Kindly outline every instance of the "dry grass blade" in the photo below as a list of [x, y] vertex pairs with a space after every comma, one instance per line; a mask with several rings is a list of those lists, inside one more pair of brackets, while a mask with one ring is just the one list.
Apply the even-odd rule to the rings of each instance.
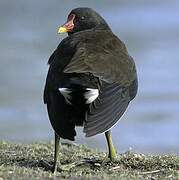
[[139, 174], [143, 175], [152, 174], [158, 173], [163, 171], [161, 170], [154, 170], [152, 171], [147, 171], [139, 173]]

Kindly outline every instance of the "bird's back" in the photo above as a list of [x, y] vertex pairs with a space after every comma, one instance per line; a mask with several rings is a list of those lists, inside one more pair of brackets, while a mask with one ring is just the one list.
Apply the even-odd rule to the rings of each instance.
[[[81, 125], [85, 124], [86, 129], [86, 133], [90, 136], [104, 131], [111, 127], [121, 116], [127, 107], [129, 102], [134, 98], [137, 92], [137, 78], [134, 61], [129, 55], [125, 46], [111, 31], [100, 31], [88, 30], [83, 32], [73, 34], [64, 39], [57, 48], [50, 58], [49, 61], [50, 66], [46, 82], [44, 93], [44, 102], [47, 104], [50, 120], [54, 129], [61, 137], [73, 140], [76, 133], [74, 129], [76, 125]], [[100, 116], [109, 121], [110, 117], [112, 119], [105, 128], [98, 128], [103, 126], [103, 122], [96, 122], [97, 120], [102, 121]], [[107, 106], [106, 113], [106, 116], [104, 111]], [[104, 103], [101, 104], [101, 98]], [[110, 110], [110, 106], [114, 108]], [[92, 126], [96, 127], [96, 131]]]

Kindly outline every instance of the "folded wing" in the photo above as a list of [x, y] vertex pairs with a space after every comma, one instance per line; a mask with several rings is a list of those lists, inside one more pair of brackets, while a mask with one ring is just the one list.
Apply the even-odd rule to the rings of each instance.
[[[92, 136], [96, 134], [104, 132], [112, 127], [119, 119], [125, 111], [130, 101], [130, 94], [129, 90], [131, 85], [136, 78], [136, 72], [135, 65], [133, 60], [126, 50], [125, 46], [118, 38], [111, 34], [106, 40], [104, 39], [102, 44], [100, 41], [96, 41], [95, 47], [94, 42], [90, 43], [87, 39], [83, 38], [84, 41], [80, 41], [76, 47], [76, 51], [74, 55], [69, 64], [65, 67], [64, 72], [67, 73], [89, 73], [98, 78], [99, 82], [98, 86], [100, 92], [98, 97], [92, 104], [91, 102], [89, 110], [86, 114], [86, 118], [84, 126], [84, 131], [86, 134], [86, 136]], [[96, 37], [88, 37], [92, 39]]]

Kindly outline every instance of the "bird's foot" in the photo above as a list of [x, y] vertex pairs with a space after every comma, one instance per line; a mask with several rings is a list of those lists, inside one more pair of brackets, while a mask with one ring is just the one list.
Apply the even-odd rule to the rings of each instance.
[[57, 166], [57, 164], [53, 165], [52, 165], [46, 161], [45, 160], [41, 160], [40, 163], [43, 168], [48, 171], [50, 171], [48, 170], [52, 171], [53, 174], [56, 174], [59, 170], [59, 172], [64, 171], [71, 171], [69, 170], [73, 168], [78, 165], [79, 165], [80, 162], [74, 162], [69, 164], [61, 165]]
[[47, 171], [51, 171], [54, 175], [55, 173], [56, 175], [57, 171], [61, 171], [61, 168], [56, 165], [58, 164], [54, 165], [53, 165], [48, 162], [44, 160], [41, 160], [40, 163], [43, 168]]
[[68, 164], [63, 164], [62, 166], [62, 164], [57, 166], [57, 163], [56, 165], [52, 165], [46, 161], [45, 160], [41, 160], [40, 162], [42, 167], [46, 170], [49, 171], [49, 170], [52, 171], [53, 174], [56, 174], [57, 172], [66, 171], [70, 171], [71, 169], [81, 165], [91, 165], [98, 166], [99, 164], [99, 160], [91, 159], [84, 159], [82, 160], [73, 162]]
[[107, 154], [109, 155], [106, 155], [104, 159], [103, 159], [101, 164], [104, 165], [107, 163], [111, 162], [115, 162], [116, 160], [116, 156], [117, 152], [114, 148], [113, 151], [114, 152]]
[[52, 171], [53, 169], [53, 165], [52, 165], [46, 161], [44, 160], [40, 160], [40, 164], [45, 170], [49, 170]]
[[61, 171], [70, 171], [70, 170], [78, 165], [77, 162], [75, 162], [71, 163], [62, 165], [59, 166], [61, 167], [59, 167]]
[[111, 160], [109, 156], [110, 155], [106, 155], [102, 161], [101, 164], [103, 166], [108, 163], [112, 161]]
[[77, 167], [78, 166], [85, 165], [89, 165], [87, 166], [92, 165], [98, 166], [96, 165], [100, 164], [98, 162], [100, 161], [93, 159], [84, 159], [79, 161], [78, 161], [68, 164], [62, 165], [59, 167], [61, 170], [62, 171], [69, 171], [73, 168]]

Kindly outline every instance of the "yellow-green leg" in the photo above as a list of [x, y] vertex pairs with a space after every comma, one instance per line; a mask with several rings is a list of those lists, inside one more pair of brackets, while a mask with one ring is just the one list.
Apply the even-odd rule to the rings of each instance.
[[113, 144], [112, 139], [112, 135], [110, 130], [106, 132], [105, 131], [105, 136], [107, 141], [109, 153], [108, 155], [108, 159], [109, 157], [111, 161], [114, 161], [116, 156], [116, 150]]
[[57, 171], [57, 164], [58, 166], [57, 162], [58, 164], [59, 150], [59, 144], [60, 138], [55, 132], [55, 147], [54, 158], [54, 162], [52, 170], [53, 173], [56, 173]]
[[55, 174], [56, 173], [58, 168], [58, 163], [59, 165], [59, 169], [63, 171], [68, 171], [72, 168], [76, 166], [76, 162], [64, 165], [61, 165], [58, 159], [59, 159], [59, 150], [60, 142], [60, 138], [55, 132], [55, 146], [54, 159], [54, 163], [52, 168], [52, 172]]

